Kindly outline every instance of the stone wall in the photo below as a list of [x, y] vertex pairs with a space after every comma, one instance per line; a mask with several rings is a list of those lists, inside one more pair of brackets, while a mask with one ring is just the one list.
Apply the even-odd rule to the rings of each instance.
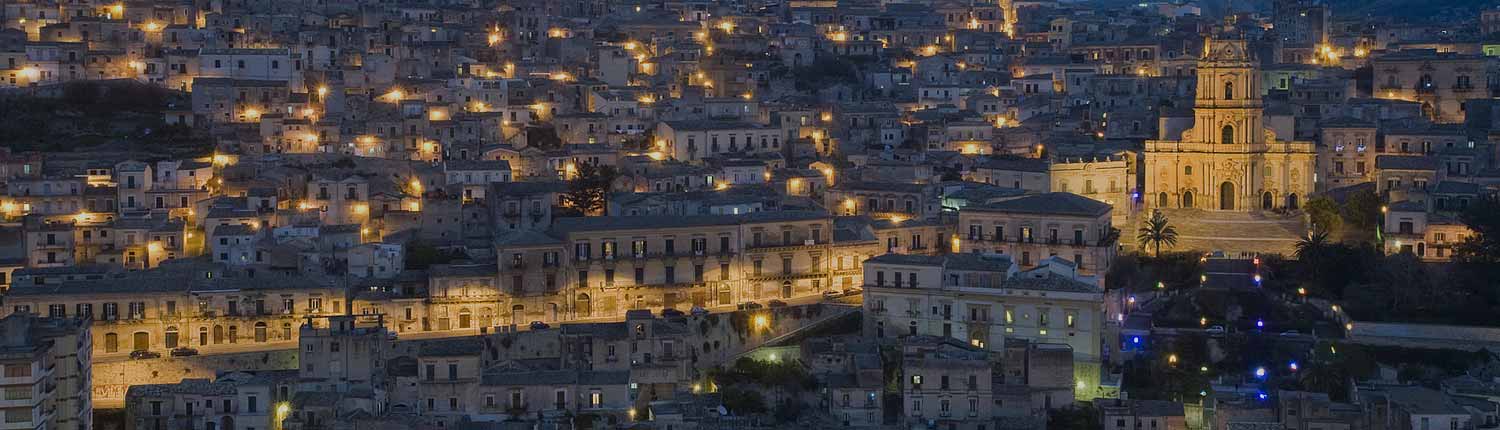
[[120, 408], [124, 406], [125, 394], [130, 385], [175, 383], [188, 378], [213, 379], [220, 370], [282, 370], [299, 368], [297, 352], [294, 348], [284, 350], [194, 356], [190, 357], [165, 357], [158, 359], [96, 363], [93, 367], [93, 401], [96, 409]]
[[1500, 346], [1500, 327], [1486, 327], [1399, 323], [1353, 322], [1353, 328], [1349, 335], [1350, 340], [1359, 343], [1375, 345], [1386, 345], [1408, 347], [1437, 348], [1471, 350], [1486, 348], [1493, 350]]

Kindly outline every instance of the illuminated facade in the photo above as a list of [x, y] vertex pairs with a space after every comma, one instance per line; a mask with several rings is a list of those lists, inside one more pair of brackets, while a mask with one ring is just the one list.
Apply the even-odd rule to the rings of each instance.
[[1194, 111], [1194, 125], [1175, 140], [1153, 140], [1146, 143], [1145, 199], [1149, 208], [1190, 208], [1244, 212], [1298, 207], [1314, 190], [1316, 153], [1311, 142], [1281, 141], [1263, 124], [1260, 77], [1243, 40], [1210, 39], [1197, 68], [1197, 90]]

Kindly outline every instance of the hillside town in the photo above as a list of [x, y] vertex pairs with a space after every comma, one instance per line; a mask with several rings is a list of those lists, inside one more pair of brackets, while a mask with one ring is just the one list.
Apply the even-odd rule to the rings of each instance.
[[1224, 1], [922, 0], [566, 1], [474, 0], [3, 0], [0, 11], [0, 430], [746, 429], [1143, 430], [1500, 430], [1500, 138], [1500, 3], [1315, 0]]

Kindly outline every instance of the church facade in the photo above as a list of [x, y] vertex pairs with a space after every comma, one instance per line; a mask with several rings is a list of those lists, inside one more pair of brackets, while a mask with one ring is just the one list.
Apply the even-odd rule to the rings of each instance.
[[1243, 40], [1209, 39], [1198, 65], [1193, 125], [1175, 140], [1152, 140], [1146, 142], [1145, 153], [1146, 174], [1144, 200], [1149, 208], [1195, 208], [1208, 210], [1246, 212], [1300, 207], [1314, 190], [1316, 153], [1313, 142], [1279, 141], [1273, 131], [1263, 125], [1260, 77]]

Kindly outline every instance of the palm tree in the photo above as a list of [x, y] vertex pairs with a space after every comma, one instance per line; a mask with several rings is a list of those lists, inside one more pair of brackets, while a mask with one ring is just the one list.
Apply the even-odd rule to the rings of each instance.
[[1325, 253], [1330, 245], [1329, 238], [1329, 232], [1325, 229], [1317, 228], [1305, 237], [1299, 240], [1295, 245], [1294, 255], [1301, 261], [1315, 265]]
[[1169, 246], [1175, 246], [1178, 234], [1174, 226], [1170, 224], [1168, 219], [1160, 210], [1156, 210], [1153, 214], [1138, 231], [1137, 239], [1141, 246], [1145, 247], [1149, 245], [1154, 247], [1155, 255], [1159, 257], [1162, 243], [1166, 243]]

